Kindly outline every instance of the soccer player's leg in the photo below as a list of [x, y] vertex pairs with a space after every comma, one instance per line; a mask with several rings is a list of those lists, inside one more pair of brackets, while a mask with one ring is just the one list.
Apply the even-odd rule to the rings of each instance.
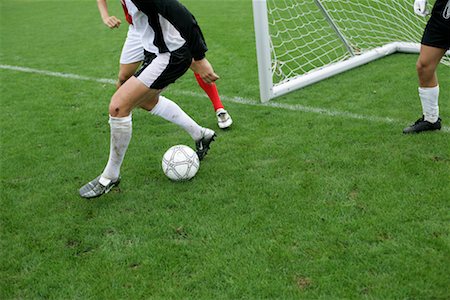
[[416, 65], [419, 81], [419, 85], [418, 92], [422, 107], [422, 117], [418, 119], [415, 123], [407, 127], [403, 131], [403, 133], [419, 133], [425, 131], [439, 130], [441, 127], [441, 120], [439, 117], [439, 108], [438, 104], [439, 92], [439, 87], [436, 73], [436, 69], [440, 60], [445, 52], [445, 50], [433, 47], [422, 45], [420, 55]]
[[441, 120], [439, 117], [439, 107], [438, 103], [439, 95], [439, 87], [436, 73], [436, 69], [446, 50], [425, 45], [422, 45], [419, 57], [416, 65], [419, 81], [419, 86], [418, 90], [422, 108], [423, 115], [413, 124], [402, 131], [405, 133], [419, 133], [423, 131], [432, 131], [441, 129]]
[[450, 47], [450, 36], [448, 33], [450, 30], [450, 19], [446, 14], [447, 7], [444, 1], [437, 1], [433, 8], [432, 15], [427, 24], [422, 37], [420, 54], [416, 66], [419, 82], [419, 96], [421, 101], [423, 113], [421, 117], [413, 124], [403, 130], [403, 133], [419, 133], [425, 131], [441, 130], [441, 120], [439, 116], [439, 107], [438, 103], [439, 95], [439, 86], [436, 71], [440, 61], [446, 52]]
[[113, 187], [118, 185], [120, 181], [120, 169], [126, 152], [131, 139], [132, 131], [132, 116], [131, 112], [133, 108], [150, 99], [156, 102], [156, 96], [159, 92], [146, 86], [135, 77], [131, 77], [116, 91], [111, 100], [109, 108], [110, 138], [110, 152], [108, 162], [102, 174], [82, 187], [79, 192], [81, 197], [88, 198], [94, 198], [109, 192]]
[[199, 74], [194, 71], [194, 75], [199, 85], [205, 92], [208, 96], [213, 106], [216, 113], [219, 128], [223, 129], [227, 129], [231, 126], [233, 122], [229, 113], [225, 110], [219, 95], [217, 87], [215, 83], [207, 83], [203, 80]]

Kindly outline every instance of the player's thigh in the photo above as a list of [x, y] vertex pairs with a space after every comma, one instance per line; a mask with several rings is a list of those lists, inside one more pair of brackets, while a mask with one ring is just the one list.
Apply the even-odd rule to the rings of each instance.
[[123, 84], [116, 92], [113, 96], [110, 103], [109, 110], [109, 114], [114, 117], [124, 117], [129, 115], [132, 110], [136, 107], [140, 106], [144, 103], [152, 103], [154, 107], [155, 103], [156, 105], [157, 96], [160, 92], [160, 90], [149, 88], [139, 80], [133, 76]]
[[124, 82], [134, 75], [138, 68], [141, 64], [141, 61], [137, 62], [124, 64], [121, 63], [119, 69], [119, 77], [120, 81]]

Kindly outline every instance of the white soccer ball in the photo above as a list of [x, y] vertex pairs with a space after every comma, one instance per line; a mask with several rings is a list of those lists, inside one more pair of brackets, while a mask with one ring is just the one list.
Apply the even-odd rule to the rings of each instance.
[[163, 156], [162, 163], [162, 168], [165, 175], [170, 179], [174, 181], [184, 181], [189, 180], [195, 176], [200, 166], [200, 162], [196, 152], [191, 148], [185, 145], [175, 145], [168, 149]]

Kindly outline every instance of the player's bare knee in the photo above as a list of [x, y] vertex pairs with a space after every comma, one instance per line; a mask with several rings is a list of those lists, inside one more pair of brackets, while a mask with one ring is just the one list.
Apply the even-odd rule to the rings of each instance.
[[124, 117], [129, 115], [130, 113], [130, 112], [127, 108], [122, 105], [120, 105], [114, 101], [111, 101], [110, 105], [109, 106], [109, 115], [113, 117]]
[[121, 110], [119, 106], [114, 105], [110, 104], [109, 109], [109, 115], [113, 117], [118, 117], [120, 112], [121, 112]]
[[418, 60], [416, 64], [416, 68], [419, 78], [425, 80], [432, 77], [435, 69], [433, 65], [428, 63], [424, 63], [423, 61], [419, 60]]
[[425, 64], [420, 60], [419, 59], [416, 63], [416, 67], [417, 73], [421, 74], [422, 73], [426, 70], [426, 64]]

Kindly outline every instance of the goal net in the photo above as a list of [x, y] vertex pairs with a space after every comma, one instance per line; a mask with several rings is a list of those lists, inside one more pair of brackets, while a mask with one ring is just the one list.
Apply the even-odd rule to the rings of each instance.
[[[261, 101], [266, 101], [377, 59], [396, 52], [419, 53], [421, 36], [428, 18], [419, 17], [413, 11], [413, 0], [253, 0], [253, 6], [260, 87]], [[441, 61], [450, 67], [450, 52]], [[435, 1], [429, 1], [429, 11]]]

